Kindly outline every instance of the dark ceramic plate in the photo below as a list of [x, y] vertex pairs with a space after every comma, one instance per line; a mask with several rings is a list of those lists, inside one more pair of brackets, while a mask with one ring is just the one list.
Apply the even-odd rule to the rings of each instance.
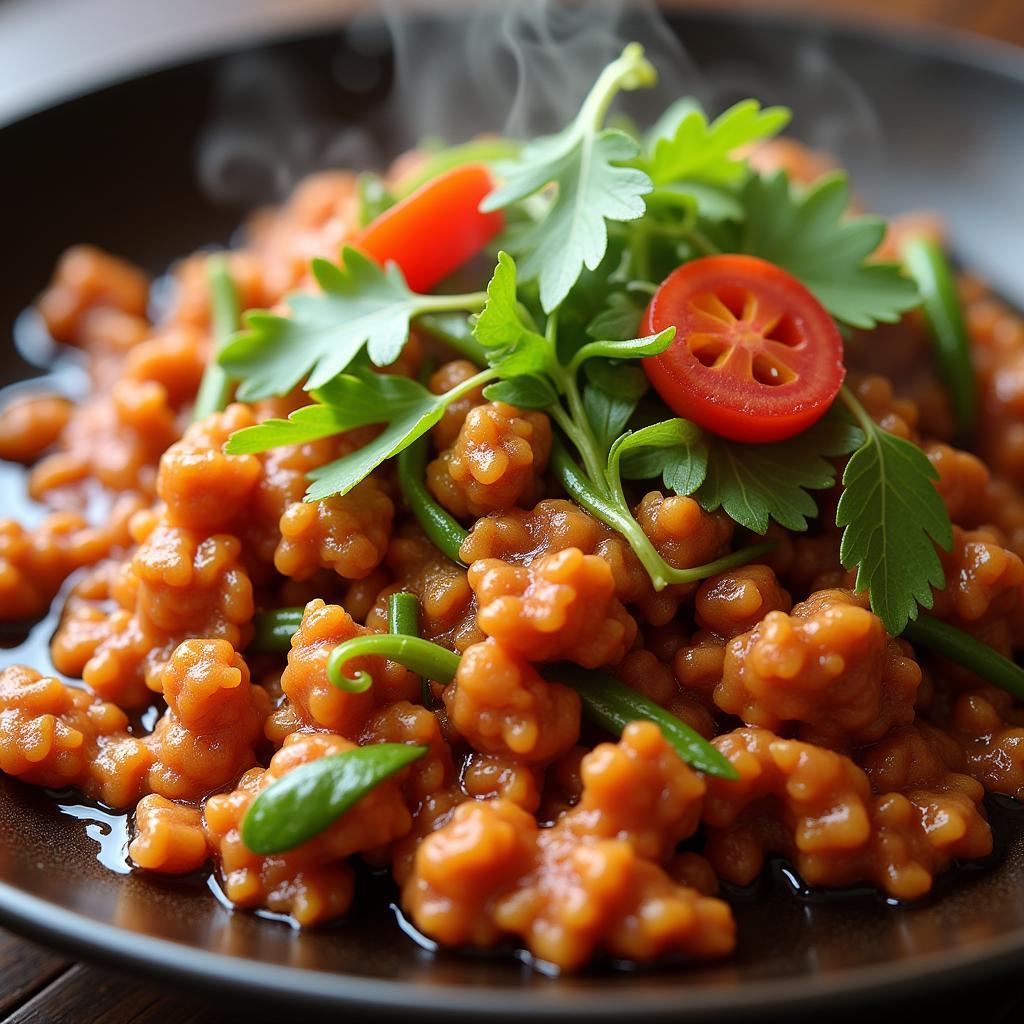
[[[736, 896], [740, 943], [737, 956], [720, 965], [623, 971], [610, 964], [578, 977], [554, 979], [536, 973], [513, 957], [429, 952], [401, 930], [378, 880], [367, 879], [354, 912], [335, 929], [300, 935], [282, 924], [227, 911], [201, 883], [169, 883], [126, 873], [120, 855], [122, 821], [84, 810], [76, 821], [59, 814], [48, 796], [4, 781], [0, 786], [0, 920], [21, 931], [83, 955], [176, 983], [268, 1004], [446, 1016], [681, 1019], [808, 1007], [823, 1000], [924, 990], [1024, 962], [1024, 837], [1013, 809], [993, 807], [1002, 854], [980, 869], [952, 873], [930, 902], [896, 909], [869, 895], [807, 900], [793, 890], [781, 865], [768, 873], [757, 894]], [[0, 337], [10, 338], [19, 308], [43, 286], [55, 254], [76, 240], [90, 240], [160, 271], [172, 257], [207, 242], [225, 241], [245, 206], [287, 177], [328, 160], [343, 118], [373, 126], [391, 73], [388, 54], [349, 51], [351, 40], [339, 33], [266, 47], [256, 68], [222, 57], [160, 72], [64, 104], [0, 131], [0, 163], [4, 184], [4, 288], [0, 298]], [[672, 21], [704, 76], [694, 86], [714, 107], [748, 91], [796, 108], [796, 130], [839, 153], [866, 199], [886, 212], [929, 205], [947, 215], [959, 258], [988, 276], [1004, 293], [1024, 302], [1024, 58], [1014, 51], [941, 37], [897, 38], [816, 23], [690, 14]], [[219, 203], [200, 184], [196, 159], [209, 160], [210, 118], [233, 102], [244, 153], [286, 155], [285, 165], [257, 158], [205, 168], [206, 180], [242, 200], [233, 206]], [[287, 90], [289, 107], [247, 109], [245, 95], [254, 80]], [[8, 347], [1, 371], [8, 382], [39, 373]], [[110, 831], [104, 847], [122, 873], [111, 872], [97, 861], [97, 840]], [[358, 90], [352, 89], [351, 67], [361, 68]]]

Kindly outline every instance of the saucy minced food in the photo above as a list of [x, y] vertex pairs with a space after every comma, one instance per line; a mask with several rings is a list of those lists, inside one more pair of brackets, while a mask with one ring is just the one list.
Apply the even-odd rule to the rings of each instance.
[[[0, 769], [30, 784], [65, 790], [134, 815], [130, 862], [144, 873], [213, 871], [232, 904], [286, 915], [305, 928], [345, 915], [353, 896], [356, 861], [393, 874], [404, 912], [419, 931], [448, 946], [489, 946], [507, 939], [560, 968], [578, 968], [599, 952], [638, 962], [669, 954], [724, 957], [735, 947], [735, 922], [720, 888], [754, 883], [767, 859], [783, 857], [810, 887], [871, 886], [900, 901], [921, 898], [955, 861], [983, 858], [993, 850], [985, 794], [1024, 795], [1024, 715], [1004, 688], [891, 632], [841, 560], [836, 483], [818, 493], [819, 514], [805, 530], [768, 525], [771, 548], [745, 564], [658, 587], [629, 538], [573, 499], [552, 470], [557, 415], [467, 389], [430, 425], [425, 484], [431, 498], [467, 531], [455, 560], [428, 538], [388, 460], [343, 492], [304, 502], [310, 473], [369, 445], [384, 427], [376, 423], [254, 453], [226, 453], [230, 436], [310, 404], [307, 391], [234, 402], [191, 423], [193, 401], [214, 352], [204, 253], [173, 268], [173, 300], [152, 318], [148, 276], [125, 261], [84, 244], [65, 252], [35, 308], [52, 337], [86, 357], [93, 389], [81, 402], [46, 393], [13, 399], [0, 411], [0, 456], [29, 465], [28, 494], [52, 511], [35, 527], [0, 521], [0, 619], [17, 623], [43, 616], [59, 591], [62, 608], [51, 648], [53, 669], [9, 663], [0, 673]], [[845, 332], [846, 386], [876, 426], [924, 451], [953, 528], [930, 616], [1009, 656], [1024, 621], [1024, 322], [971, 277], [959, 277], [978, 409], [966, 447], [919, 309], [874, 329]], [[293, 289], [311, 291], [310, 258], [336, 259], [342, 243], [360, 239], [361, 179], [343, 171], [309, 177], [282, 206], [257, 213], [226, 261], [242, 309], [276, 308]], [[381, 780], [312, 837], [283, 852], [257, 853], [243, 840], [243, 819], [258, 797], [300, 767], [371, 744], [418, 744], [424, 751], [412, 764]], [[624, 485], [634, 521], [671, 571], [703, 565], [748, 545], [752, 535], [725, 510], [650, 480]], [[731, 776], [690, 767], [655, 721], [639, 717], [613, 736], [586, 717], [584, 692], [558, 678], [559, 661], [602, 671], [687, 725], [731, 766]], [[339, 643], [388, 631], [388, 597], [400, 591], [418, 599], [420, 637], [462, 656], [451, 680], [428, 683], [397, 657], [368, 653], [355, 660], [372, 685], [339, 687], [327, 664]], [[440, 396], [474, 378], [479, 366], [416, 321], [388, 370]], [[784, 167], [793, 183], [809, 185], [829, 168], [820, 157], [781, 139], [760, 145], [749, 162], [757, 174]], [[286, 654], [252, 644], [258, 611], [304, 608]], [[882, 251], [898, 259], [904, 238], [939, 231], [919, 216], [891, 225]], [[416, 175], [428, 157], [409, 155], [383, 179], [389, 189]], [[138, 715], [155, 704], [163, 711], [149, 732]], [[110, 511], [89, 522], [98, 494]]]

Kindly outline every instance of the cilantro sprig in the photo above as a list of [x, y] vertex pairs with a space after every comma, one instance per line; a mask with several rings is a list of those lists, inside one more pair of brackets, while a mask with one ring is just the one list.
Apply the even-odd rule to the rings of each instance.
[[[379, 267], [353, 249], [344, 250], [339, 264], [315, 260], [312, 270], [320, 291], [286, 296], [286, 312], [250, 311], [219, 359], [244, 400], [285, 393], [304, 382], [313, 404], [233, 435], [227, 450], [250, 453], [375, 425], [381, 428], [369, 444], [313, 472], [307, 500], [346, 492], [382, 464], [418, 442], [456, 398], [483, 386], [485, 398], [547, 411], [558, 431], [551, 465], [568, 494], [628, 540], [657, 588], [699, 578], [757, 556], [763, 545], [731, 553], [709, 565], [679, 569], [667, 564], [631, 514], [628, 481], [660, 478], [666, 488], [726, 514], [754, 534], [764, 534], [773, 521], [792, 531], [804, 530], [818, 511], [814, 493], [836, 485], [837, 459], [850, 455], [836, 521], [843, 531], [841, 557], [892, 634], [900, 631], [943, 581], [935, 544], [950, 544], [950, 524], [933, 484], [934, 471], [918, 448], [885, 432], [844, 392], [854, 422], [837, 410], [793, 438], [771, 444], [742, 444], [711, 435], [652, 402], [640, 360], [662, 352], [672, 341], [672, 330], [644, 337], [643, 312], [659, 282], [679, 264], [712, 252], [744, 252], [772, 261], [802, 281], [837, 320], [862, 329], [894, 320], [920, 302], [915, 284], [895, 266], [873, 260], [885, 226], [877, 217], [851, 216], [846, 177], [829, 175], [808, 188], [796, 187], [784, 174], [758, 175], [743, 155], [750, 145], [778, 133], [788, 121], [789, 111], [744, 100], [712, 120], [691, 100], [674, 105], [644, 141], [606, 125], [607, 112], [618, 93], [652, 85], [656, 74], [639, 46], [631, 45], [601, 73], [577, 117], [559, 134], [523, 145], [494, 138], [433, 155], [420, 177], [483, 153], [504, 177], [481, 208], [507, 210], [507, 253], [499, 251], [487, 289], [458, 296], [413, 293], [395, 266]], [[373, 370], [396, 360], [413, 322], [479, 365], [481, 371], [441, 396], [413, 380]], [[373, 178], [361, 184], [362, 207], [368, 218], [395, 199]]]
[[[832, 459], [850, 453], [864, 441], [862, 431], [834, 411], [808, 429], [788, 440], [765, 444], [738, 443], [708, 434], [687, 421], [668, 421], [629, 436], [635, 453], [623, 464], [624, 475], [639, 479], [661, 476], [666, 486], [680, 495], [692, 495], [707, 512], [723, 509], [734, 521], [754, 533], [765, 534], [771, 520], [792, 531], [806, 531], [809, 519], [817, 515], [817, 504], [809, 492], [829, 488], [835, 484], [836, 470]], [[654, 448], [649, 438], [655, 430], [677, 422], [687, 424], [676, 445]]]
[[408, 336], [411, 320], [421, 315], [456, 310], [479, 310], [485, 298], [481, 292], [467, 295], [422, 295], [409, 290], [401, 271], [394, 263], [383, 269], [356, 249], [345, 247], [340, 266], [320, 258], [312, 260], [312, 272], [322, 291], [318, 293], [295, 292], [286, 297], [288, 316], [260, 310], [245, 313], [245, 327], [221, 350], [218, 361], [227, 374], [240, 381], [238, 397], [247, 401], [287, 394], [305, 379], [308, 391], [317, 389], [345, 371], [365, 346], [372, 362], [382, 367], [396, 360]]
[[767, 177], [752, 176], [742, 195], [745, 212], [736, 250], [761, 257], [785, 269], [803, 282], [835, 318], [855, 328], [871, 329], [879, 322], [896, 322], [901, 314], [921, 304], [916, 284], [894, 263], [873, 262], [870, 258], [885, 236], [885, 221], [875, 216], [847, 216], [850, 198], [847, 177], [839, 172], [824, 177], [802, 193], [793, 187], [783, 171]]
[[602, 127], [611, 102], [619, 91], [650, 87], [656, 83], [656, 73], [639, 44], [633, 42], [601, 73], [575, 120], [560, 133], [534, 141], [523, 149], [517, 162], [507, 166], [505, 183], [488, 196], [480, 208], [486, 212], [505, 208], [551, 188], [552, 193], [539, 220], [515, 238], [514, 251], [523, 255], [522, 279], [539, 278], [541, 303], [545, 312], [551, 312], [565, 300], [585, 266], [594, 271], [602, 261], [607, 247], [607, 221], [630, 221], [642, 217], [646, 208], [642, 197], [654, 188], [646, 172], [625, 165], [639, 154], [639, 145], [629, 135], [616, 129]]

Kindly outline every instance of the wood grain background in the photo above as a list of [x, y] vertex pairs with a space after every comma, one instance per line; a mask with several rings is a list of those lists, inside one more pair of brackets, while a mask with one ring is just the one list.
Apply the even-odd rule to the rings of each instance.
[[[284, 27], [313, 24], [351, 4], [348, 0], [116, 0], [3, 0], [0, 4], [0, 121], [10, 108], [35, 106], [81, 82], [94, 81], [194, 45], [197, 39], [238, 37], [230, 28], [243, 8], [250, 15], [260, 14], [266, 24]], [[243, 1019], [195, 998], [182, 998], [136, 980], [66, 959], [0, 931], [0, 1024], [228, 1024], [241, 1019], [253, 1024], [259, 1019], [248, 1012]], [[966, 30], [1024, 46], [1024, 0], [729, 0], [732, 6], [755, 9], [837, 13], [847, 17], [899, 25], [927, 25]], [[1019, 995], [987, 988], [961, 996], [973, 1022], [1019, 1019]], [[917, 1006], [917, 1016], [926, 1015], [939, 1007]], [[120, 28], [113, 36], [106, 29], [116, 22]], [[846, 1019], [840, 1009], [834, 1019]], [[942, 1009], [953, 1008], [945, 998]]]

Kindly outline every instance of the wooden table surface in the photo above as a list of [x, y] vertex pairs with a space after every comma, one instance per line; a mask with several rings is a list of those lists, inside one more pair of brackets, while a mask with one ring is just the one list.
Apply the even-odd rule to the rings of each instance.
[[[0, 1024], [227, 1024], [244, 1019], [247, 1024], [255, 1024], [260, 1018], [248, 1012], [242, 1018], [198, 998], [170, 994], [152, 985], [86, 964], [74, 962], [0, 930]], [[805, 0], [738, 0], [734, 5], [752, 9], [834, 11], [853, 17], [900, 24], [931, 24], [967, 30], [1024, 45], [1024, 0]], [[971, 1019], [978, 1022], [1020, 1019], [1020, 997], [986, 988], [960, 997], [971, 1010]], [[49, 4], [32, 2], [42, 24]], [[943, 1008], [950, 1009], [949, 999], [943, 999]], [[87, 1], [101, 6], [101, 0]], [[920, 1004], [916, 1010], [927, 1012]]]

